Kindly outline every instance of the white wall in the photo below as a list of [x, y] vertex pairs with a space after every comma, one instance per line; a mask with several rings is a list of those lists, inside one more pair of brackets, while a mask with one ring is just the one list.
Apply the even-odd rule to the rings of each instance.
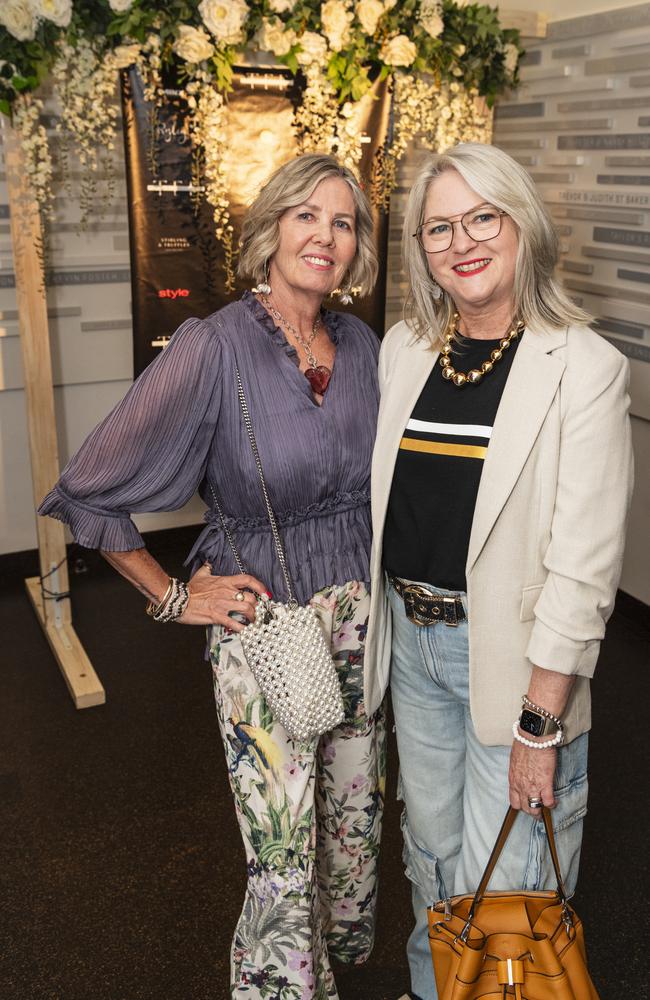
[[550, 21], [572, 19], [582, 16], [605, 11], [615, 11], [633, 5], [624, 0], [572, 0], [522, 0], [511, 0], [511, 2], [492, 3], [491, 6], [498, 7], [503, 11], [514, 9], [528, 12], [543, 13], [547, 15]]
[[521, 70], [521, 88], [497, 109], [494, 140], [527, 167], [538, 186], [560, 231], [562, 248], [560, 273], [571, 295], [600, 321], [598, 329], [630, 359], [632, 415], [637, 484], [633, 500], [621, 588], [650, 604], [650, 532], [648, 528], [650, 489], [650, 72], [650, 4], [619, 4], [613, 12], [593, 13], [595, 6], [586, 2], [569, 8], [588, 7], [583, 17], [557, 19], [549, 25], [546, 39], [527, 42], [526, 64]]

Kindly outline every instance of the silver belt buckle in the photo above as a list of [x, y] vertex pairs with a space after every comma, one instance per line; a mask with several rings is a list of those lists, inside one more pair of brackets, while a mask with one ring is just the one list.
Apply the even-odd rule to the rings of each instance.
[[[458, 615], [456, 602], [457, 598], [448, 596], [443, 596], [444, 618], [444, 624], [450, 627], [458, 627], [459, 623], [458, 619]], [[451, 621], [448, 617], [448, 610], [452, 612]]]

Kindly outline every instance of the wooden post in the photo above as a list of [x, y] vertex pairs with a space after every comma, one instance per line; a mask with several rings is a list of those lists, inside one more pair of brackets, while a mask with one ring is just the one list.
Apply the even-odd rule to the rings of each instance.
[[[30, 190], [24, 157], [18, 136], [6, 118], [2, 118], [19, 325], [23, 365], [34, 503], [38, 504], [59, 476], [59, 469], [51, 359], [44, 272], [38, 249], [41, 245], [41, 223], [37, 205]], [[41, 577], [34, 577], [25, 581], [28, 594], [77, 708], [94, 706], [105, 702], [105, 692], [71, 624], [71, 604], [68, 596], [55, 600], [51, 594], [68, 594], [68, 577], [64, 524], [53, 519], [36, 517]]]

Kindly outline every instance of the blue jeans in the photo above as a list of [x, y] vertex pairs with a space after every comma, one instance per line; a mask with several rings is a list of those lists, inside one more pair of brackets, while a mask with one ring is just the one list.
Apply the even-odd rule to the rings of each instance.
[[[426, 627], [416, 626], [406, 618], [403, 600], [388, 584], [393, 623], [391, 690], [400, 763], [400, 793], [405, 805], [402, 820], [406, 873], [412, 883], [412, 901], [416, 923], [407, 945], [412, 992], [424, 1000], [438, 1000], [428, 942], [426, 906], [439, 899], [476, 890], [508, 807], [508, 775], [510, 746], [484, 746], [478, 741], [469, 711], [469, 669], [467, 621], [452, 628], [441, 623]], [[574, 891], [577, 879], [583, 823], [587, 799], [587, 733], [559, 749], [555, 781], [557, 804], [552, 814], [562, 874], [569, 894]], [[546, 889], [556, 885], [542, 821], [522, 813], [517, 819], [489, 886], [494, 889]], [[430, 587], [442, 595], [450, 592]], [[466, 595], [461, 596], [467, 613]]]

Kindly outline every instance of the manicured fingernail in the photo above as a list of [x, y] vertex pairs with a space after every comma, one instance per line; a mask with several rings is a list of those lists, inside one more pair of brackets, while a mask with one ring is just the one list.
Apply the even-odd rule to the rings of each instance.
[[272, 599], [273, 594], [269, 591], [265, 591], [265, 595], [270, 599]]

